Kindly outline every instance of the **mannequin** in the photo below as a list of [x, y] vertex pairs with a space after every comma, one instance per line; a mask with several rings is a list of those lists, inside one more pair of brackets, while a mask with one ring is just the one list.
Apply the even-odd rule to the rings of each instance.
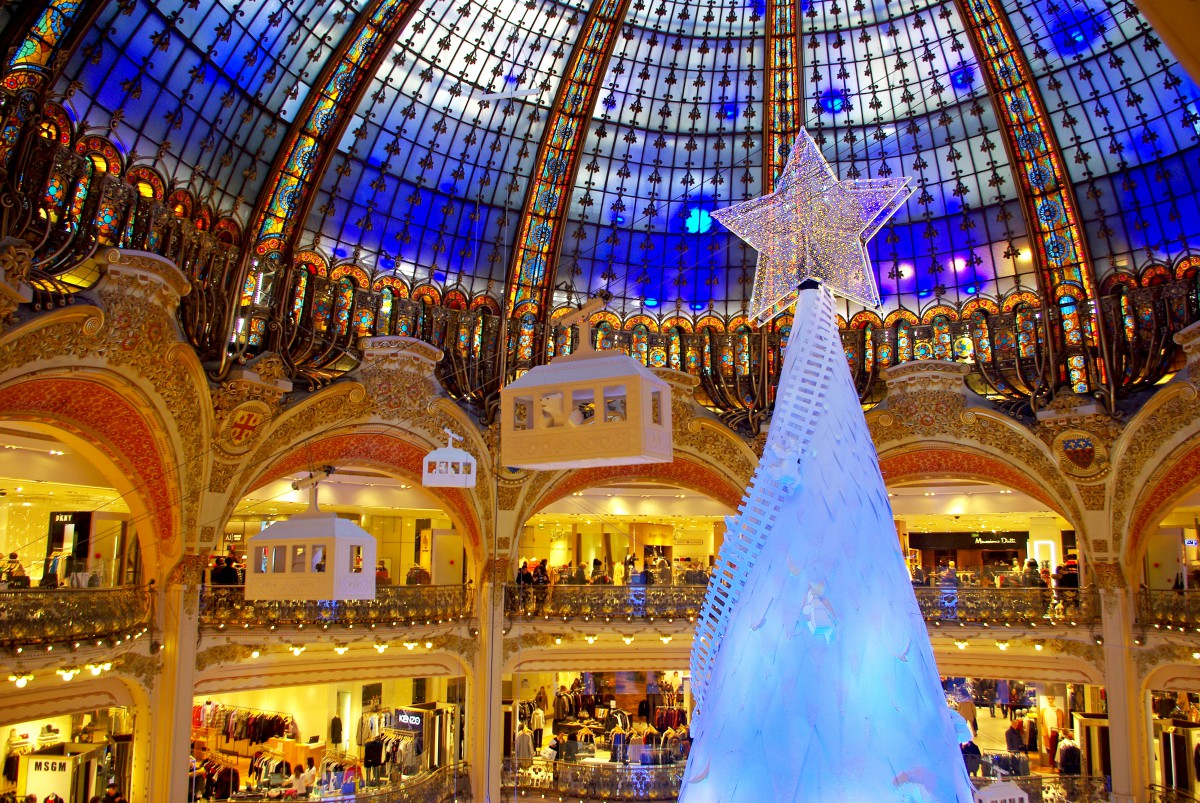
[[1041, 741], [1045, 752], [1049, 754], [1051, 766], [1054, 766], [1058, 731], [1065, 726], [1065, 715], [1062, 709], [1057, 705], [1055, 696], [1047, 695], [1045, 705], [1041, 708], [1039, 720]]
[[530, 720], [530, 725], [533, 732], [533, 745], [535, 749], [540, 749], [542, 745], [543, 733], [545, 725], [545, 717], [542, 708], [535, 704]]

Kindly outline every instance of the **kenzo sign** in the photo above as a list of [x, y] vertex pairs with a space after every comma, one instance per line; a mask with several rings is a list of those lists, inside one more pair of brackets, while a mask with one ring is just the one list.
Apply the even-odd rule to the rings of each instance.
[[397, 712], [396, 717], [397, 724], [402, 726], [421, 727], [423, 724], [423, 719], [420, 715], [401, 712]]

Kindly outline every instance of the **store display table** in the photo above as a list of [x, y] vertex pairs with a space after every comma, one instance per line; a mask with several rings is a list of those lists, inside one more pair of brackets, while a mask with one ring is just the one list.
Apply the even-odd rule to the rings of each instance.
[[320, 765], [326, 751], [326, 745], [323, 741], [312, 744], [297, 741], [281, 737], [273, 737], [268, 742], [268, 748], [279, 751], [285, 761], [293, 765], [307, 766], [307, 761], [310, 757], [315, 765]]

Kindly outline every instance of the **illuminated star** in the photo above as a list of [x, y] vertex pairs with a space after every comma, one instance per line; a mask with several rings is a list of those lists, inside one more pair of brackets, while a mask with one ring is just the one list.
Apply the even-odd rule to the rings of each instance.
[[880, 299], [866, 250], [866, 243], [900, 207], [911, 192], [908, 178], [839, 181], [806, 129], [801, 129], [773, 193], [712, 212], [713, 217], [759, 252], [750, 313], [759, 322], [768, 320], [795, 302], [798, 283], [807, 278], [818, 279], [829, 291], [870, 307], [879, 307]]

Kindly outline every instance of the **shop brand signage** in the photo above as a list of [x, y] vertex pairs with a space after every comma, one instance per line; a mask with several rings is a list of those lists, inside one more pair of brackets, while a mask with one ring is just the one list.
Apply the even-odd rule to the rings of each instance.
[[972, 534], [972, 542], [977, 546], [1017, 546], [1017, 539], [1015, 536], [994, 534], [983, 534], [976, 533]]
[[395, 714], [395, 727], [404, 730], [419, 731], [423, 729], [424, 721], [424, 714], [420, 712], [412, 711], [397, 710]]
[[27, 756], [25, 789], [38, 791], [39, 796], [47, 796], [54, 792], [65, 800], [70, 799], [75, 761], [61, 756], [47, 757]]

